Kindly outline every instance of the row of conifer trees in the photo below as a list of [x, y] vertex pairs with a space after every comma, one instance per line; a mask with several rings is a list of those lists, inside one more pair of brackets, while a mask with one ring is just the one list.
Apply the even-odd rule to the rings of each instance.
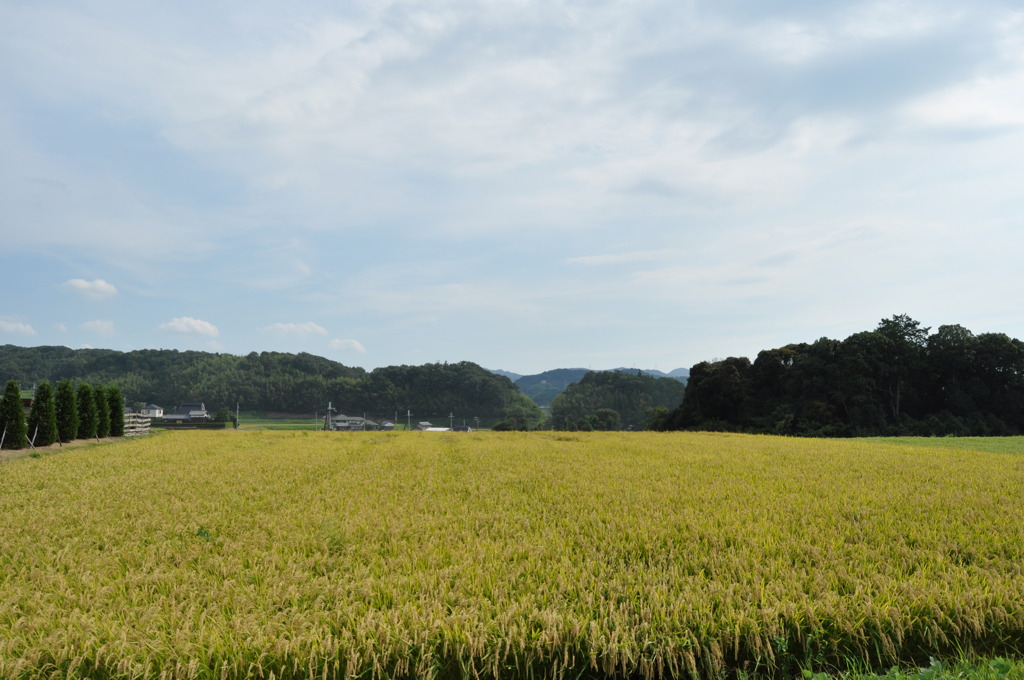
[[47, 446], [57, 442], [69, 442], [73, 440], [124, 436], [124, 401], [120, 388], [113, 386], [93, 386], [83, 383], [75, 384], [68, 380], [58, 382], [55, 389], [47, 381], [37, 384], [30, 412], [26, 418], [18, 382], [11, 379], [7, 384], [0, 406], [0, 449], [14, 449]]

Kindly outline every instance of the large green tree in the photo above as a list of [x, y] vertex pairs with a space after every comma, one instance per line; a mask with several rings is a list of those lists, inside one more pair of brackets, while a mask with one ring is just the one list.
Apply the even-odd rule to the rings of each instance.
[[96, 436], [99, 438], [104, 438], [110, 435], [111, 419], [109, 404], [105, 387], [98, 385], [93, 388], [93, 393], [96, 410], [97, 418]]
[[123, 395], [120, 389], [115, 385], [110, 385], [105, 390], [109, 415], [109, 436], [116, 437], [120, 437], [124, 436], [125, 425], [124, 408], [125, 407]]
[[890, 319], [883, 319], [875, 330], [885, 341], [885, 354], [883, 375], [887, 385], [889, 406], [893, 418], [898, 421], [903, 411], [906, 398], [912, 394], [911, 390], [919, 384], [914, 382], [922, 373], [929, 328], [923, 326], [917, 321], [905, 315], [895, 315]]
[[512, 397], [503, 414], [503, 418], [492, 427], [496, 430], [508, 430], [525, 431], [537, 429], [543, 421], [543, 413], [538, 405], [531, 399], [525, 395], [516, 392]]
[[77, 439], [79, 423], [76, 390], [69, 380], [62, 380], [57, 385], [55, 396], [58, 441], [67, 442]]
[[33, 404], [29, 415], [27, 425], [29, 438], [32, 445], [37, 447], [48, 446], [58, 441], [56, 411], [53, 390], [49, 382], [43, 381], [36, 387]]
[[698, 363], [691, 369], [683, 399], [673, 416], [673, 425], [678, 428], [739, 429], [746, 425], [753, 390], [751, 361], [744, 357], [730, 357], [719, 361]]
[[97, 436], [98, 417], [97, 410], [97, 406], [93, 388], [88, 383], [79, 383], [77, 390], [77, 400], [79, 416], [79, 423], [78, 438], [83, 439], [91, 439]]
[[28, 445], [25, 416], [18, 383], [13, 380], [8, 380], [0, 406], [0, 434], [3, 438], [2, 449], [21, 449]]

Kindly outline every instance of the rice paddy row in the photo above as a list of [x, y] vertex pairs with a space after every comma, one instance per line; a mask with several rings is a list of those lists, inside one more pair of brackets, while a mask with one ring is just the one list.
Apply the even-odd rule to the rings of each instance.
[[563, 433], [361, 433], [196, 431], [174, 433], [0, 465], [0, 677], [9, 678], [639, 677], [720, 677], [723, 673], [790, 674], [802, 669], [885, 668], [902, 661], [927, 665], [929, 656], [1012, 653], [1024, 636], [1024, 457], [863, 442], [684, 433], [567, 434]]

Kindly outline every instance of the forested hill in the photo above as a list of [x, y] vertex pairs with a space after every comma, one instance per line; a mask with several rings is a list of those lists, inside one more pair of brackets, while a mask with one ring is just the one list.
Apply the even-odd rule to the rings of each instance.
[[630, 372], [617, 370], [602, 372], [588, 372], [577, 382], [572, 383], [551, 402], [551, 424], [554, 429], [569, 430], [596, 430], [647, 429], [655, 418], [661, 418], [681, 402], [684, 392], [684, 384], [677, 379], [666, 377], [658, 378], [639, 371]]
[[1024, 435], [1024, 343], [1001, 333], [975, 334], [960, 325], [942, 325], [934, 332], [904, 314], [882, 320], [874, 330], [857, 333], [841, 341], [823, 338], [811, 344], [801, 343], [761, 351], [753, 363], [740, 356], [693, 366], [682, 403], [663, 424], [669, 429], [707, 429], [802, 435], [847, 436], [872, 435]]
[[203, 401], [210, 410], [239, 403], [243, 410], [321, 413], [329, 400], [343, 412], [391, 417], [397, 411], [432, 417], [454, 413], [463, 417], [504, 418], [510, 407], [520, 406], [523, 399], [511, 381], [468, 362], [378, 368], [370, 372], [306, 353], [254, 352], [244, 356], [178, 350], [142, 350], [127, 352], [98, 349], [73, 350], [65, 347], [23, 347], [0, 345], [0, 381], [17, 380], [24, 388], [41, 381], [77, 380], [96, 385], [115, 385], [121, 388], [127, 402], [155, 403], [166, 408], [188, 401]]
[[[570, 385], [580, 382], [585, 376], [594, 371], [584, 368], [565, 368], [550, 370], [539, 374], [523, 376], [513, 379], [515, 384], [520, 391], [532, 399], [542, 407], [551, 406], [556, 397], [562, 394]], [[638, 370], [634, 368], [616, 368], [601, 372], [616, 372], [634, 375], [638, 373], [656, 378], [662, 378], [669, 377], [685, 384], [689, 372], [688, 369], [676, 369], [667, 374], [656, 370]]]
[[517, 379], [515, 383], [519, 390], [542, 407], [546, 407], [571, 384], [580, 381], [590, 370], [583, 368], [566, 368], [550, 370], [540, 374], [524, 376]]

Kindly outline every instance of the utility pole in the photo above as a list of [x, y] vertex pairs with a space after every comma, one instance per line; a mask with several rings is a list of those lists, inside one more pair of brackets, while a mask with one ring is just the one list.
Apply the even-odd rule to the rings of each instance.
[[407, 430], [411, 430], [411, 410], [407, 410]]
[[331, 423], [331, 414], [337, 410], [333, 408], [332, 402], [329, 402], [325, 416], [325, 420], [324, 431], [330, 429]]
[[453, 429], [453, 421], [454, 417], [453, 412], [449, 412], [450, 426], [449, 430]]

